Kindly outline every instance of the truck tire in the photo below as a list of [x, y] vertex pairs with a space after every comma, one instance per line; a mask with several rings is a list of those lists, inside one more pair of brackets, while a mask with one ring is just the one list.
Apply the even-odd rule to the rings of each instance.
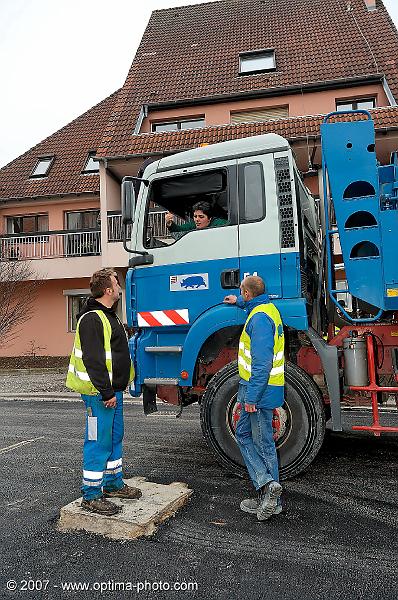
[[[325, 409], [320, 390], [310, 376], [297, 366], [288, 362], [285, 365], [285, 402], [282, 408], [277, 410], [283, 425], [276, 443], [278, 453], [281, 479], [291, 478], [305, 470], [312, 462], [321, 448], [325, 432]], [[203, 434], [220, 463], [230, 471], [240, 475], [245, 474], [246, 470], [234, 435], [234, 418], [236, 418], [236, 401], [239, 379], [237, 363], [233, 362], [226, 365], [212, 378], [202, 399], [200, 417]]]

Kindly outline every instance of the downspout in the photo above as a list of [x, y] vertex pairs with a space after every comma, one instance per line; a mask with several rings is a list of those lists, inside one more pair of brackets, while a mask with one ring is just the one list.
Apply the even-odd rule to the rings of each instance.
[[387, 81], [386, 77], [384, 75], [382, 82], [384, 91], [390, 104], [390, 106], [397, 106], [397, 103], [392, 93]]
[[141, 107], [133, 133], [135, 135], [140, 133], [141, 128], [143, 121], [148, 115], [148, 105], [144, 103]]

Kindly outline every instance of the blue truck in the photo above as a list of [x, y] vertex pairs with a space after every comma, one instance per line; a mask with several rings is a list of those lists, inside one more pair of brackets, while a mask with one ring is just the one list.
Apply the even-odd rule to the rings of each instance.
[[[226, 294], [238, 294], [241, 280], [250, 273], [264, 277], [270, 297], [280, 311], [286, 332], [286, 380], [284, 405], [274, 413], [274, 426], [282, 479], [302, 472], [315, 458], [323, 441], [328, 418], [334, 431], [342, 430], [342, 415], [347, 405], [364, 406], [373, 422], [364, 428], [376, 435], [398, 428], [380, 425], [378, 406], [396, 393], [398, 353], [394, 336], [398, 306], [398, 262], [395, 257], [394, 237], [398, 229], [398, 160], [394, 154], [390, 165], [380, 166], [376, 160], [374, 123], [367, 111], [356, 111], [344, 119], [341, 114], [330, 113], [321, 127], [325, 195], [316, 201], [304, 184], [288, 142], [280, 135], [270, 134], [223, 142], [167, 156], [148, 165], [141, 178], [127, 176], [122, 182], [122, 208], [126, 250], [131, 254], [126, 279], [126, 309], [128, 324], [135, 331], [129, 342], [136, 373], [130, 391], [133, 396], [142, 396], [146, 414], [156, 410], [156, 397], [181, 408], [199, 401], [202, 432], [219, 461], [233, 472], [242, 472], [243, 462], [233, 434], [241, 407], [236, 402], [238, 382], [237, 348], [246, 313], [222, 302]], [[199, 201], [207, 201], [223, 226], [172, 232], [166, 228], [165, 214], [171, 212], [178, 223], [192, 222], [193, 206]], [[164, 220], [154, 223], [154, 212]]]

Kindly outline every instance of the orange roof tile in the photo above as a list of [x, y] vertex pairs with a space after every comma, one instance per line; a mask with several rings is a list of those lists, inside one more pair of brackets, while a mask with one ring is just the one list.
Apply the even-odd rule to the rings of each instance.
[[[81, 172], [85, 165], [88, 152], [98, 148], [105, 126], [110, 116], [118, 90], [101, 102], [5, 166], [0, 169], [0, 201], [12, 198], [24, 198], [59, 195], [74, 193], [99, 193], [99, 174], [82, 175]], [[55, 159], [47, 177], [35, 179], [29, 179], [39, 156], [54, 155]]]
[[[398, 97], [398, 34], [382, 2], [377, 0], [377, 11], [368, 12], [364, 0], [247, 0], [222, 0], [204, 4], [181, 7], [153, 12], [124, 85], [117, 97], [113, 113], [108, 123], [98, 154], [108, 156], [133, 153], [136, 144], [133, 134], [142, 105], [192, 101], [237, 95], [269, 93], [301, 85], [306, 86], [332, 80], [346, 81], [352, 78], [365, 78], [377, 74], [385, 76], [393, 94]], [[275, 48], [277, 67], [276, 72], [239, 76], [239, 53], [266, 48]]]
[[[324, 114], [315, 116], [287, 118], [265, 122], [245, 123], [237, 125], [231, 125], [217, 126], [199, 129], [184, 130], [135, 135], [132, 139], [130, 146], [130, 154], [141, 156], [176, 152], [197, 147], [202, 144], [211, 144], [224, 141], [269, 133], [276, 133], [291, 141], [308, 137], [320, 136], [320, 125], [324, 118]], [[398, 128], [398, 107], [388, 107], [370, 110], [376, 130]], [[333, 117], [332, 120], [347, 120], [347, 114]], [[350, 115], [349, 120], [357, 119], [366, 117]]]

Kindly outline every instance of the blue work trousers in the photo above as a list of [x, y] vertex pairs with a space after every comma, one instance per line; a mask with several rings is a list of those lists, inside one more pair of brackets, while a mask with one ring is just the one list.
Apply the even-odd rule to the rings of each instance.
[[122, 477], [122, 442], [124, 433], [123, 410], [123, 392], [116, 392], [117, 405], [114, 409], [105, 407], [100, 395], [96, 396], [82, 395], [86, 410], [86, 429], [83, 450], [83, 476], [82, 491], [84, 499], [91, 500], [102, 496], [102, 487], [109, 491], [119, 489], [124, 485]]
[[279, 481], [278, 462], [275, 444], [273, 437], [273, 428], [272, 424], [273, 414], [273, 409], [257, 408], [257, 411], [252, 413], [246, 412], [244, 408], [246, 395], [246, 386], [239, 383], [239, 388], [237, 401], [241, 404], [241, 410], [236, 430], [236, 439], [251, 479], [256, 490], [273, 480]]

